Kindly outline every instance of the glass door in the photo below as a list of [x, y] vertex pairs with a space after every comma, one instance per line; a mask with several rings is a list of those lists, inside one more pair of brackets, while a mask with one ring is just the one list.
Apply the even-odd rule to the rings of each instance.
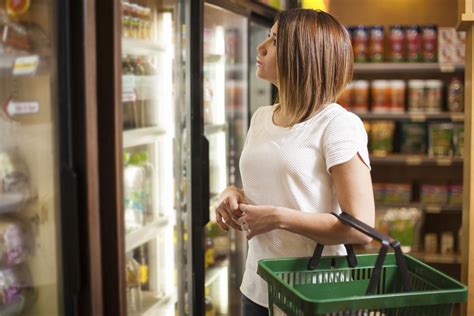
[[[59, 273], [62, 269], [60, 249], [60, 236], [69, 236], [59, 230], [61, 218], [60, 213], [61, 194], [74, 188], [60, 186], [60, 160], [59, 137], [67, 132], [60, 129], [58, 98], [57, 27], [55, 23], [57, 15], [57, 1], [20, 1], [6, 0], [0, 2], [0, 24], [2, 35], [0, 39], [0, 98], [2, 106], [0, 112], [0, 315], [63, 315], [60, 299], [64, 294], [59, 286], [62, 277]], [[71, 217], [74, 209], [69, 209]]]
[[122, 63], [121, 67], [122, 85], [123, 169], [123, 211], [125, 242], [125, 259], [126, 303], [128, 315], [174, 315], [178, 299], [178, 271], [181, 267], [177, 234], [177, 207], [175, 201], [175, 168], [178, 163], [174, 143], [176, 135], [176, 125], [175, 108], [180, 95], [177, 91], [180, 83], [176, 78], [177, 48], [179, 41], [180, 6], [178, 1], [124, 0], [122, 4]]
[[249, 77], [250, 89], [249, 93], [250, 113], [249, 117], [251, 117], [259, 107], [273, 104], [272, 95], [272, 87], [270, 83], [260, 79], [256, 75], [256, 69], [257, 48], [260, 43], [267, 38], [270, 31], [270, 27], [254, 21], [250, 21], [249, 32], [249, 40], [250, 44], [249, 51], [250, 52], [249, 59]]
[[215, 210], [213, 206], [219, 193], [231, 184], [241, 187], [239, 161], [247, 129], [248, 114], [247, 91], [248, 84], [247, 61], [247, 27], [248, 21], [246, 17], [212, 5], [205, 4], [204, 13], [204, 32], [203, 36], [204, 62], [204, 80], [203, 85], [204, 101], [203, 108], [205, 133], [209, 143], [210, 195], [210, 223], [206, 226], [205, 247], [205, 263], [206, 273], [205, 277], [206, 311], [213, 312], [219, 315], [234, 314], [239, 316], [239, 290], [243, 257], [240, 252], [245, 241], [242, 234], [233, 231], [228, 233], [222, 232], [217, 226], [215, 219]]

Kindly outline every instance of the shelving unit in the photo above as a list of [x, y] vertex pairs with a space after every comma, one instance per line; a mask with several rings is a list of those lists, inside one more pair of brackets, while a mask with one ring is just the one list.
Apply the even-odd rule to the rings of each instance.
[[210, 267], [206, 269], [205, 282], [205, 287], [207, 287], [217, 280], [222, 276], [226, 277], [229, 265], [229, 261], [228, 258], [217, 265], [213, 267]]
[[164, 46], [154, 42], [146, 40], [135, 39], [127, 38], [122, 38], [122, 51], [124, 54], [143, 55], [155, 54], [158, 52], [164, 52], [165, 48]]
[[388, 203], [377, 204], [377, 209], [380, 210], [392, 208], [400, 208], [404, 207], [411, 208], [417, 208], [422, 209], [426, 213], [430, 213], [437, 214], [442, 212], [446, 212], [459, 213], [463, 210], [461, 205], [440, 205], [428, 204], [424, 204], [417, 202], [411, 202], [409, 203], [403, 203], [405, 204], [400, 203], [386, 204]]
[[123, 132], [123, 144], [124, 148], [127, 148], [152, 143], [156, 141], [157, 137], [166, 135], [167, 131], [162, 129], [158, 127], [145, 127], [147, 128], [142, 128], [127, 130]]
[[169, 218], [165, 217], [159, 217], [150, 223], [146, 225], [139, 229], [135, 230], [131, 232], [126, 235], [126, 252], [132, 251], [134, 249], [156, 238], [160, 231], [160, 229], [166, 228], [170, 222]]
[[359, 117], [364, 120], [407, 120], [413, 122], [422, 122], [434, 120], [442, 120], [444, 121], [448, 120], [454, 122], [464, 122], [464, 113], [454, 112], [444, 112], [434, 113], [414, 112], [392, 113], [376, 113], [372, 112], [362, 113], [356, 113]]
[[455, 165], [460, 165], [461, 167], [463, 163], [463, 159], [459, 157], [431, 157], [423, 155], [414, 155], [394, 154], [390, 154], [385, 156], [377, 156], [371, 155], [370, 160], [372, 165], [394, 165], [417, 166], [428, 166], [447, 167]]
[[403, 73], [408, 72], [417, 74], [420, 73], [426, 74], [427, 73], [434, 73], [445, 72], [447, 73], [459, 71], [464, 71], [464, 65], [449, 64], [431, 63], [392, 63], [385, 62], [381, 63], [354, 63], [354, 72], [361, 73], [359, 74], [377, 73], [381, 74], [389, 72], [394, 73]]

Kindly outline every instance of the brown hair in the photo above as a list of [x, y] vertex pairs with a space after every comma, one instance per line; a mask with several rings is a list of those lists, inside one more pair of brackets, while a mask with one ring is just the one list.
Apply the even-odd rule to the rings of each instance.
[[276, 111], [283, 109], [285, 113], [291, 117], [290, 124], [292, 125], [304, 121], [323, 106], [334, 101], [345, 86], [352, 79], [353, 55], [350, 37], [344, 26], [328, 13], [319, 10], [301, 9], [293, 9], [280, 12], [274, 22], [278, 22], [277, 43], [278, 97], [280, 103], [276, 107]]

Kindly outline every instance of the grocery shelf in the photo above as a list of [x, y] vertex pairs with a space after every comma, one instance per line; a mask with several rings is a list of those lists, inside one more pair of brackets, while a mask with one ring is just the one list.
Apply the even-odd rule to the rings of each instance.
[[212, 63], [221, 62], [219, 61], [224, 60], [225, 56], [224, 54], [205, 54], [204, 59], [205, 63], [210, 64], [208, 63]]
[[454, 112], [425, 113], [421, 112], [414, 112], [392, 113], [377, 113], [371, 112], [363, 113], [353, 112], [356, 114], [363, 120], [409, 120], [413, 122], [423, 122], [429, 120], [450, 120], [453, 122], [464, 122], [464, 113]]
[[204, 128], [206, 136], [207, 135], [214, 134], [219, 132], [223, 132], [226, 131], [227, 128], [227, 124], [217, 124], [215, 125], [211, 124], [207, 124]]
[[409, 203], [376, 203], [376, 210], [382, 210], [392, 208], [418, 208], [423, 210], [427, 213], [453, 212], [453, 213], [462, 211], [462, 205], [443, 205], [429, 204], [425, 204], [418, 202], [411, 202]]
[[152, 143], [156, 141], [156, 137], [165, 135], [166, 131], [161, 128], [157, 127], [148, 127], [144, 128], [139, 128], [135, 129], [127, 130], [123, 132], [123, 147], [125, 148]]
[[460, 64], [451, 64], [429, 63], [385, 63], [354, 63], [354, 73], [380, 73], [395, 72], [426, 73], [449, 72], [461, 71], [464, 70], [464, 65]]
[[229, 261], [230, 260], [226, 259], [214, 267], [210, 267], [205, 270], [205, 287], [207, 287], [217, 280], [221, 275], [223, 273], [228, 270], [229, 266]]
[[455, 253], [447, 254], [437, 254], [439, 253], [434, 254], [421, 252], [409, 252], [408, 254], [426, 263], [431, 264], [460, 264], [461, 262], [461, 258], [460, 254]]
[[158, 217], [157, 219], [139, 229], [134, 230], [126, 235], [126, 253], [152, 240], [157, 237], [158, 232], [163, 228], [169, 225], [170, 221], [168, 217]]
[[157, 43], [150, 40], [131, 39], [127, 38], [122, 38], [122, 51], [124, 54], [139, 55], [150, 55], [165, 51], [165, 48], [161, 45]]
[[131, 314], [135, 316], [141, 315], [139, 316], [157, 315], [160, 309], [168, 304], [173, 301], [171, 295], [166, 295], [158, 296], [148, 291], [142, 291], [142, 305], [140, 310]]
[[414, 155], [394, 154], [390, 154], [385, 156], [377, 156], [371, 155], [370, 160], [372, 165], [396, 165], [419, 166], [462, 166], [463, 162], [463, 158], [455, 157], [432, 157], [421, 155]]

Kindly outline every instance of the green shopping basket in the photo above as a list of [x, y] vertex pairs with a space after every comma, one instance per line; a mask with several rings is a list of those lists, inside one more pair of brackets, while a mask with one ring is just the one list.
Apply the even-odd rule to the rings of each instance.
[[[467, 301], [467, 289], [464, 285], [418, 260], [402, 253], [399, 242], [377, 231], [346, 213], [339, 214], [331, 213], [341, 221], [381, 242], [382, 246], [378, 254], [355, 255], [352, 246], [346, 245], [348, 256], [321, 257], [324, 245], [318, 244], [312, 258], [288, 258], [259, 260], [258, 274], [268, 283], [269, 309], [272, 316], [277, 307], [288, 315], [301, 316], [318, 315], [397, 316], [401, 315], [414, 316], [451, 315], [454, 304]], [[394, 253], [387, 253], [390, 246], [394, 249]]]

